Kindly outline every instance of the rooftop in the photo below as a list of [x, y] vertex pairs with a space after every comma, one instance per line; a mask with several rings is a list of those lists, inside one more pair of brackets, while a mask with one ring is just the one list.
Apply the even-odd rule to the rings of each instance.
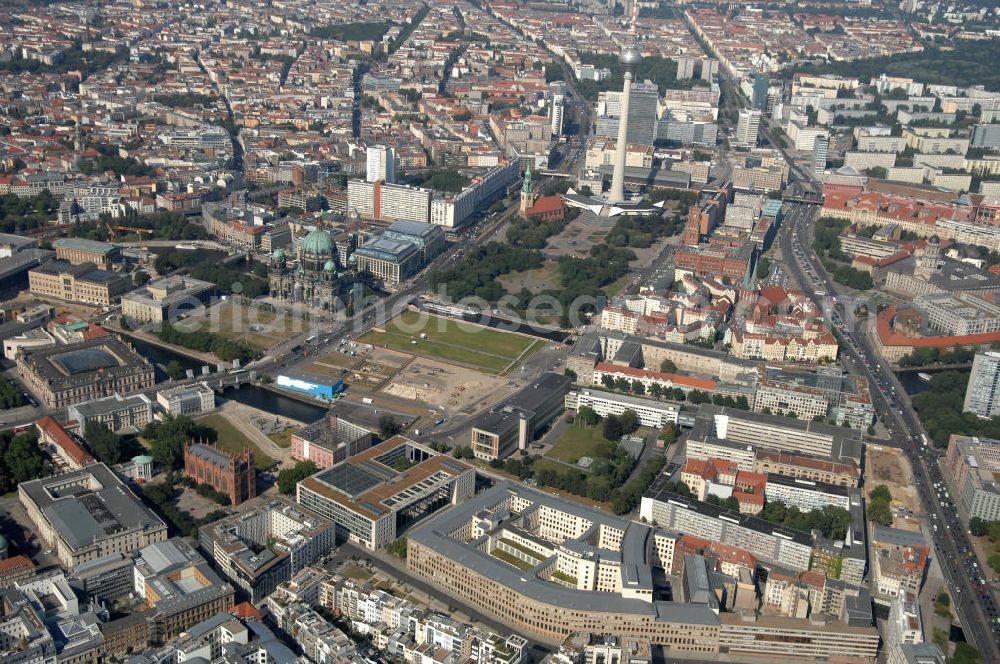
[[355, 254], [375, 259], [401, 261], [418, 251], [418, 247], [411, 242], [395, 240], [381, 236], [373, 241], [359, 247], [355, 250]]
[[65, 249], [107, 255], [117, 251], [117, 247], [110, 243], [80, 238], [59, 238], [53, 242], [53, 246], [57, 249]]
[[110, 374], [126, 374], [140, 367], [151, 372], [153, 368], [149, 361], [116, 336], [107, 336], [84, 341], [73, 346], [71, 350], [66, 350], [65, 345], [46, 348], [27, 349], [22, 352], [21, 361], [32, 369], [47, 381], [60, 387], [92, 383], [98, 374], [106, 377]]
[[[665, 601], [648, 602], [640, 599], [627, 599], [614, 593], [584, 591], [558, 585], [538, 578], [533, 570], [521, 571], [478, 549], [474, 546], [457, 540], [447, 535], [473, 519], [480, 511], [492, 509], [511, 495], [531, 501], [535, 506], [540, 505], [588, 520], [595, 524], [605, 524], [626, 531], [634, 526], [642, 526], [598, 510], [505, 480], [461, 504], [442, 511], [420, 523], [407, 534], [409, 538], [490, 579], [504, 584], [536, 600], [570, 610], [582, 610], [603, 613], [627, 613], [651, 616], [654, 620], [691, 624], [718, 625], [718, 617], [707, 606]], [[623, 561], [626, 552], [623, 544]]]
[[422, 239], [434, 235], [442, 233], [440, 226], [432, 224], [412, 221], [407, 221], [397, 221], [388, 227], [387, 232], [389, 232], [421, 238]]
[[129, 530], [154, 530], [166, 527], [162, 521], [140, 501], [107, 465], [98, 462], [78, 471], [22, 483], [18, 490], [34, 503], [45, 518], [73, 550], [84, 549], [99, 540]]
[[[465, 463], [436, 453], [402, 436], [396, 436], [355, 455], [338, 464], [300, 482], [300, 486], [374, 519], [393, 510], [403, 502], [414, 487], [423, 482], [436, 483], [441, 474], [450, 479], [471, 470]], [[391, 464], [397, 458], [406, 458], [417, 463], [403, 471], [396, 470]]]

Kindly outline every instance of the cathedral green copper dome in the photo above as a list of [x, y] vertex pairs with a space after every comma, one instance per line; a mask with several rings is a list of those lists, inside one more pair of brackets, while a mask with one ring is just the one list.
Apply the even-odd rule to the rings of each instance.
[[302, 249], [304, 253], [315, 255], [328, 255], [332, 254], [333, 248], [333, 241], [329, 233], [325, 231], [317, 229], [310, 232], [304, 239], [302, 243]]
[[275, 261], [281, 261], [285, 260], [285, 255], [282, 249], [278, 248], [279, 249], [275, 249], [272, 255], [272, 259]]
[[324, 265], [324, 271], [332, 273], [336, 271], [336, 263], [332, 260], [328, 260]]

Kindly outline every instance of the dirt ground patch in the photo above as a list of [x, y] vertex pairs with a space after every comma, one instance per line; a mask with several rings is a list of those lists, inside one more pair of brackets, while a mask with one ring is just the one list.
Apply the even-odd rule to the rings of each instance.
[[471, 412], [487, 406], [502, 397], [504, 392], [510, 389], [506, 380], [474, 370], [425, 358], [417, 357], [382, 388], [381, 392], [397, 397], [421, 402], [432, 409], [443, 405], [448, 412]]
[[390, 377], [398, 370], [397, 366], [389, 364], [384, 364], [370, 358], [358, 366], [354, 368], [345, 375], [345, 382], [352, 387], [359, 387], [369, 389], [374, 389], [381, 383]]
[[910, 462], [899, 451], [892, 448], [880, 448], [870, 444], [866, 450], [865, 484], [867, 493], [880, 484], [886, 484], [893, 498], [892, 506], [895, 514], [894, 527], [915, 531], [920, 531], [919, 523], [909, 515], [917, 515], [922, 512], [916, 489], [913, 484], [913, 476]]

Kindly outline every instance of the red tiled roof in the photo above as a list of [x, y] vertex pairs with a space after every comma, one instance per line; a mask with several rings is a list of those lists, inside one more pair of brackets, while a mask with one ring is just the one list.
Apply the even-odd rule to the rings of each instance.
[[233, 607], [232, 613], [242, 619], [252, 618], [258, 620], [262, 620], [262, 615], [253, 605], [245, 601]]
[[896, 305], [891, 305], [877, 315], [876, 324], [876, 330], [880, 343], [884, 346], [905, 346], [917, 348], [947, 348], [957, 346], [972, 346], [990, 344], [1000, 340], [1000, 332], [955, 336], [909, 337], [894, 331], [890, 325], [897, 312]]
[[0, 579], [6, 574], [22, 569], [33, 569], [34, 565], [30, 559], [23, 555], [18, 555], [4, 560], [0, 560]]
[[526, 216], [536, 215], [559, 211], [565, 209], [565, 204], [560, 196], [546, 196], [537, 199], [534, 205], [526, 210]]
[[94, 461], [93, 457], [77, 443], [53, 417], [46, 415], [39, 419], [36, 423], [36, 427], [50, 439], [78, 464], [83, 465]]
[[670, 373], [666, 373], [616, 365], [611, 363], [603, 362], [595, 365], [595, 370], [611, 374], [616, 373], [637, 378], [647, 377], [655, 380], [668, 381], [679, 386], [685, 386], [694, 389], [715, 391], [717, 382], [711, 380]]

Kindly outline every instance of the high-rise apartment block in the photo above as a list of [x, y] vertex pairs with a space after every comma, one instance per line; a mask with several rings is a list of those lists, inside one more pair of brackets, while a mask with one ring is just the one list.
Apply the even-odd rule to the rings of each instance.
[[760, 110], [748, 110], [740, 110], [735, 136], [735, 142], [737, 146], [752, 147], [756, 147], [761, 116]]
[[977, 353], [975, 357], [965, 396], [963, 411], [973, 413], [980, 417], [987, 418], [1000, 414], [1000, 352], [989, 351], [981, 353]]
[[366, 154], [367, 160], [366, 181], [371, 182], [383, 181], [390, 184], [395, 182], [395, 165], [396, 161], [395, 150], [391, 147], [378, 145], [369, 147], [368, 146]]

